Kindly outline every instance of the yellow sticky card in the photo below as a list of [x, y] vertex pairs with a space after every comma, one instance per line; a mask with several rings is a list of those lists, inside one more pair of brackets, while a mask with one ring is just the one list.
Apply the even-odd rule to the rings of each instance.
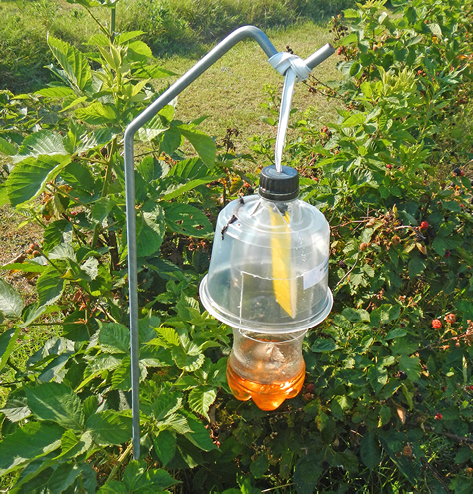
[[283, 229], [272, 235], [271, 242], [273, 287], [276, 299], [280, 306], [293, 318], [295, 314], [296, 306], [296, 295], [295, 280], [291, 279], [291, 232], [289, 224], [289, 213], [287, 210], [283, 215], [276, 209], [270, 210], [271, 226], [279, 226]]

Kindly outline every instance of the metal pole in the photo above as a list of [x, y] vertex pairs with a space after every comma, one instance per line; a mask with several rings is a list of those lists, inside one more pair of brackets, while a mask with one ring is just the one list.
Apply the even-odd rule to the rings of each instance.
[[[131, 349], [132, 416], [133, 459], [137, 460], [140, 456], [139, 396], [139, 345], [138, 322], [139, 311], [138, 306], [137, 263], [136, 248], [136, 224], [135, 201], [134, 160], [134, 136], [137, 130], [153, 117], [166, 105], [179, 94], [237, 43], [246, 38], [253, 38], [258, 43], [269, 58], [278, 53], [276, 49], [269, 39], [260, 29], [253, 26], [244, 26], [234, 31], [214, 48], [171, 86], [154, 102], [139, 115], [126, 127], [124, 135], [124, 154], [127, 240], [128, 260], [129, 298]], [[333, 47], [328, 43], [303, 62], [309, 67], [313, 68], [334, 52]]]

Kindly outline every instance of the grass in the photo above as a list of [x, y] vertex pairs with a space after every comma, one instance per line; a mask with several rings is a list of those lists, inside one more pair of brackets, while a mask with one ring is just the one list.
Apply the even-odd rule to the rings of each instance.
[[[219, 139], [223, 138], [227, 127], [237, 128], [241, 134], [235, 143], [244, 149], [245, 143], [254, 135], [276, 136], [276, 129], [262, 122], [260, 118], [265, 113], [260, 104], [267, 100], [268, 94], [264, 89], [265, 85], [277, 86], [280, 95], [284, 79], [267, 63], [267, 57], [255, 41], [244, 41], [234, 47], [179, 96], [176, 118], [185, 121], [190, 121], [204, 115], [211, 116], [199, 126], [204, 131]], [[332, 41], [327, 28], [308, 22], [285, 29], [269, 30], [267, 34], [277, 49], [283, 52], [288, 45], [299, 56], [306, 58], [325, 43]], [[334, 103], [309, 93], [306, 85], [299, 83], [296, 87], [293, 99], [293, 107], [299, 108], [301, 112], [311, 108], [312, 115], [326, 122], [335, 116]], [[167, 60], [161, 59], [159, 63], [180, 75], [193, 66], [199, 59], [176, 56]], [[333, 55], [312, 72], [319, 80], [326, 81], [336, 79], [338, 75], [336, 68], [337, 56]], [[302, 114], [296, 114], [295, 119]]]

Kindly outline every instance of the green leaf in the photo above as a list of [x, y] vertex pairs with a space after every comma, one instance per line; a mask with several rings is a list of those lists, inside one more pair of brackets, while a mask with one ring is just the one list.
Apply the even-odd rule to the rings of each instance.
[[50, 477], [48, 481], [48, 487], [49, 493], [59, 494], [67, 490], [82, 473], [83, 465], [81, 464], [76, 464], [71, 461], [60, 464], [60, 465], [55, 468], [54, 472]]
[[250, 465], [250, 469], [251, 473], [254, 478], [262, 478], [267, 471], [269, 467], [269, 461], [268, 456], [266, 452], [262, 452], [257, 455], [256, 459], [252, 461]]
[[176, 450], [176, 433], [169, 430], [162, 430], [153, 440], [154, 447], [158, 457], [165, 467], [173, 458], [175, 454]]
[[142, 65], [136, 69], [133, 73], [133, 77], [144, 78], [150, 78], [154, 79], [163, 78], [176, 75], [177, 74], [166, 69], [161, 68], [155, 65]]
[[8, 360], [12, 352], [15, 348], [17, 344], [16, 341], [20, 333], [20, 329], [14, 328], [3, 332], [0, 336], [0, 372], [1, 372]]
[[322, 469], [321, 465], [322, 459], [318, 456], [317, 456], [311, 454], [304, 456], [297, 461], [294, 472], [294, 482], [297, 493], [308, 494], [313, 494], [317, 484], [322, 474]]
[[156, 328], [156, 332], [159, 338], [163, 340], [168, 346], [178, 346], [180, 345], [179, 336], [175, 329], [173, 328], [169, 328], [159, 327], [161, 328]]
[[402, 337], [406, 336], [407, 332], [407, 329], [405, 328], [395, 328], [392, 330], [386, 335], [385, 340], [390, 340], [394, 338]]
[[146, 33], [144, 31], [134, 30], [136, 31], [132, 31], [121, 33], [115, 37], [115, 43], [118, 45], [126, 44], [125, 43], [130, 40], [138, 37]]
[[213, 228], [206, 215], [202, 211], [190, 205], [172, 202], [164, 205], [166, 222], [172, 232], [176, 232], [195, 237], [207, 237], [213, 235]]
[[318, 338], [314, 341], [314, 343], [311, 347], [311, 351], [314, 352], [330, 352], [338, 349], [339, 347], [332, 339]]
[[354, 114], [353, 114], [348, 117], [342, 122], [341, 127], [351, 127], [359, 125], [364, 124], [366, 120], [366, 115], [363, 113], [356, 113]]
[[4, 413], [5, 417], [9, 419], [13, 424], [24, 419], [29, 416], [31, 412], [27, 405], [26, 397], [23, 392], [18, 390], [9, 396], [5, 405], [0, 411]]
[[106, 410], [101, 412], [93, 414], [87, 419], [85, 424], [86, 428], [90, 433], [94, 442], [100, 445], [119, 445], [127, 441], [131, 438], [131, 418], [118, 414], [114, 411]]
[[91, 80], [91, 72], [89, 64], [85, 56], [77, 49], [65, 42], [48, 35], [47, 41], [52, 52], [67, 75], [69, 82], [79, 90], [84, 90]]
[[122, 358], [118, 357], [108, 354], [101, 354], [92, 359], [88, 364], [84, 372], [84, 377], [88, 377], [94, 375], [96, 375], [103, 371], [111, 371], [117, 368], [122, 362]]
[[168, 201], [173, 199], [201, 185], [210, 183], [215, 180], [220, 178], [220, 176], [208, 176], [206, 177], [192, 180], [180, 185], [178, 185], [176, 189], [169, 192], [169, 188], [167, 191], [170, 193], [166, 193], [163, 197], [163, 200]]
[[407, 375], [408, 379], [412, 381], [417, 381], [419, 377], [421, 372], [421, 368], [418, 357], [410, 357], [403, 354], [399, 359], [399, 369], [404, 371]]
[[49, 253], [49, 258], [53, 260], [57, 260], [72, 261], [77, 262], [76, 254], [74, 249], [70, 243], [60, 243], [52, 249]]
[[0, 184], [0, 207], [2, 207], [7, 204], [9, 203], [8, 192], [5, 183], [1, 183], [3, 184]]
[[180, 125], [178, 128], [183, 136], [191, 143], [202, 160], [209, 168], [213, 168], [216, 156], [216, 146], [212, 139], [206, 134], [197, 130], [192, 125]]
[[182, 393], [174, 391], [172, 392], [167, 392], [159, 394], [157, 398], [151, 406], [152, 412], [157, 421], [161, 421], [168, 417], [180, 409], [182, 405]]
[[471, 458], [473, 454], [472, 450], [468, 447], [463, 447], [459, 448], [454, 460], [455, 464], [463, 464], [469, 461]]
[[75, 114], [77, 118], [89, 124], [94, 125], [99, 125], [114, 122], [117, 118], [114, 108], [109, 105], [96, 101], [92, 103], [92, 104], [85, 108], [79, 108], [75, 110]]
[[371, 98], [373, 93], [372, 91], [371, 84], [369, 81], [364, 81], [360, 86], [360, 88], [366, 98]]
[[130, 346], [130, 331], [124, 325], [113, 323], [104, 323], [101, 328], [99, 334], [99, 341], [102, 351], [106, 353], [128, 353]]
[[30, 157], [17, 164], [9, 176], [6, 182], [10, 202], [13, 207], [23, 203], [34, 199], [43, 192], [48, 182], [53, 180], [60, 172], [71, 160], [71, 156], [59, 156], [55, 157], [45, 155], [41, 155], [36, 158]]
[[36, 289], [38, 296], [38, 302], [39, 306], [51, 305], [52, 304], [61, 298], [65, 288], [65, 280], [61, 278], [56, 269], [52, 267], [48, 267], [48, 269], [41, 274], [38, 279], [36, 285]]
[[400, 313], [400, 306], [398, 305], [393, 306], [389, 304], [383, 304], [378, 308], [377, 308], [371, 312], [370, 317], [370, 321], [371, 325], [376, 327], [382, 324], [387, 324], [395, 320], [399, 317]]
[[72, 458], [84, 453], [89, 449], [92, 444], [92, 438], [88, 432], [84, 433], [79, 437], [75, 434], [73, 430], [67, 430], [63, 435], [61, 439], [61, 448], [62, 452], [56, 459]]
[[138, 461], [134, 460], [128, 464], [123, 477], [123, 482], [126, 486], [126, 494], [134, 494], [163, 493], [163, 489], [180, 482], [174, 479], [168, 472], [162, 469], [148, 469], [148, 464], [144, 461]]
[[208, 410], [215, 400], [217, 393], [217, 389], [206, 385], [195, 387], [189, 394], [188, 400], [190, 408], [195, 412], [204, 416], [207, 420], [211, 421], [208, 415]]
[[442, 31], [440, 26], [436, 23], [431, 23], [427, 25], [433, 35], [439, 38], [442, 38]]
[[20, 271], [24, 273], [41, 273], [45, 271], [48, 267], [37, 263], [32, 261], [27, 261], [29, 262], [7, 264], [1, 267], [2, 270], [16, 270]]
[[420, 274], [424, 271], [427, 266], [427, 264], [426, 260], [422, 259], [421, 257], [415, 256], [410, 260], [408, 264], [409, 276], [411, 279]]
[[28, 423], [0, 441], [0, 477], [20, 467], [24, 463], [49, 453], [58, 448], [60, 445], [64, 429], [55, 424], [48, 424], [35, 422]]
[[370, 318], [369, 314], [366, 310], [362, 309], [356, 309], [347, 307], [342, 310], [342, 315], [352, 323], [365, 322], [369, 322]]
[[64, 98], [71, 95], [74, 95], [74, 91], [71, 88], [62, 86], [52, 86], [36, 91], [35, 94], [46, 97], [57, 98]]
[[158, 160], [152, 156], [147, 156], [137, 167], [138, 171], [146, 182], [150, 182], [165, 177], [169, 171], [169, 167], [164, 161]]
[[377, 444], [375, 434], [370, 431], [364, 435], [362, 441], [361, 440], [360, 453], [361, 459], [366, 466], [372, 471], [380, 463], [381, 457], [379, 445]]
[[40, 420], [48, 421], [52, 421], [69, 430], [70, 429], [78, 431], [82, 430], [84, 423], [84, 416], [82, 410], [81, 401], [71, 388], [63, 383], [44, 383], [33, 388], [25, 388], [28, 406], [36, 417]]
[[[125, 356], [120, 365], [114, 370], [112, 377], [112, 388], [124, 391], [128, 391], [132, 388], [131, 377], [131, 360], [129, 356]], [[144, 364], [140, 360], [139, 365], [139, 370], [140, 374], [139, 381], [143, 381], [147, 376], [147, 369]]]
[[213, 442], [208, 431], [202, 423], [196, 417], [189, 413], [185, 412], [184, 413], [187, 420], [191, 431], [184, 433], [184, 436], [197, 447], [207, 452], [218, 448]]
[[21, 318], [23, 308], [24, 304], [21, 295], [8, 283], [0, 279], [0, 312], [7, 318]]
[[159, 250], [165, 233], [164, 212], [159, 205], [155, 205], [152, 210], [141, 210], [136, 217], [136, 233], [137, 253], [138, 257], [142, 257], [151, 256]]
[[17, 150], [15, 146], [4, 138], [0, 136], [0, 152], [6, 155], [13, 156], [16, 154]]
[[63, 137], [57, 132], [49, 130], [41, 130], [28, 136], [27, 136], [19, 149], [17, 155], [13, 156], [13, 160], [16, 164], [29, 157], [50, 156], [67, 155], [68, 153], [64, 146]]
[[97, 278], [98, 274], [99, 261], [94, 257], [89, 257], [80, 267], [80, 269], [86, 273], [89, 278], [93, 281]]
[[177, 347], [171, 350], [172, 357], [177, 367], [185, 371], [190, 372], [194, 371], [200, 368], [203, 364], [205, 360], [204, 354], [200, 353], [196, 355], [192, 355], [185, 350], [181, 347]]
[[113, 481], [107, 482], [98, 489], [98, 493], [101, 494], [118, 494], [125, 495], [127, 492], [127, 488], [124, 482], [114, 480], [116, 481]]

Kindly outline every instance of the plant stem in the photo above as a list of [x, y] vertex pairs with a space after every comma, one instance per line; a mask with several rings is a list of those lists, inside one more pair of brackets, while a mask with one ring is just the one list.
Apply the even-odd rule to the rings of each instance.
[[359, 250], [354, 264], [347, 273], [343, 276], [339, 282], [335, 285], [334, 290], [341, 284], [344, 280], [354, 269], [357, 263], [359, 258], [360, 250]]
[[133, 446], [132, 442], [130, 440], [130, 443], [126, 449], [119, 458], [115, 464], [106, 481], [106, 483], [107, 483], [113, 479], [118, 471], [118, 470], [125, 459], [131, 451]]
[[110, 36], [110, 40], [113, 44], [114, 41], [115, 35], [116, 13], [116, 6], [114, 5], [111, 9]]

